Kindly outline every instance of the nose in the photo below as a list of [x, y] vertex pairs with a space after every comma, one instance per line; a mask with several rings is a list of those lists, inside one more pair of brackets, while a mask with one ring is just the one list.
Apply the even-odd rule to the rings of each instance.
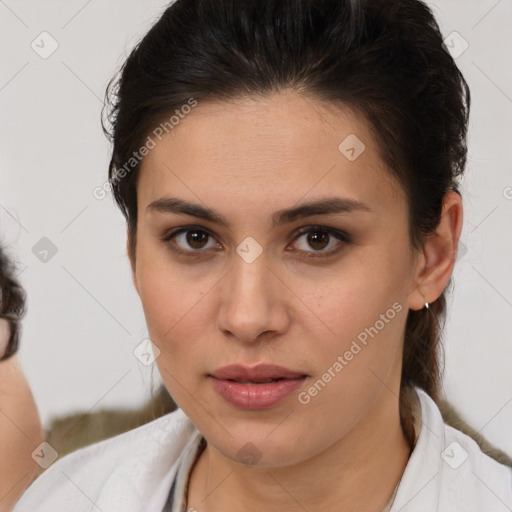
[[268, 265], [267, 260], [262, 253], [256, 260], [249, 263], [237, 255], [233, 267], [221, 282], [221, 297], [217, 320], [217, 327], [224, 335], [244, 343], [251, 343], [275, 337], [285, 332], [289, 324], [289, 315], [287, 305], [289, 294], [286, 287], [273, 270]]

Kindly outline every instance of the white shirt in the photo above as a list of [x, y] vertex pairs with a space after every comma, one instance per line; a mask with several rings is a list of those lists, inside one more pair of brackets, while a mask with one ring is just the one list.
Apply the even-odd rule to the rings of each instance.
[[[27, 490], [12, 512], [162, 512], [178, 468], [189, 468], [202, 435], [180, 408], [173, 412], [131, 431], [78, 450], [66, 456], [49, 467]], [[512, 512], [512, 468], [499, 463], [482, 452], [476, 442], [469, 436], [445, 424], [437, 405], [423, 390], [416, 388], [421, 412], [421, 424], [416, 443], [401, 480], [390, 512]], [[186, 479], [182, 477], [176, 489], [174, 510], [183, 510]]]

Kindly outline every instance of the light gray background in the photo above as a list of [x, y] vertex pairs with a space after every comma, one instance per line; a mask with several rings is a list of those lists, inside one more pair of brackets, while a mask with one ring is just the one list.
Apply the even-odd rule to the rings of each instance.
[[[78, 1], [0, 0], [0, 30], [2, 61], [0, 72], [0, 166], [0, 231], [2, 241], [19, 262], [20, 279], [29, 294], [28, 311], [24, 323], [20, 357], [46, 426], [53, 415], [118, 406], [137, 406], [149, 397], [150, 388], [159, 382], [157, 366], [144, 366], [133, 354], [134, 349], [147, 335], [142, 309], [132, 284], [125, 249], [125, 224], [110, 195], [102, 200], [94, 199], [93, 189], [106, 181], [110, 147], [100, 128], [100, 114], [105, 86], [134, 44], [157, 19], [167, 4], [163, 1]], [[512, 3], [508, 0], [439, 0], [431, 3], [445, 37], [453, 37], [456, 30], [470, 46], [456, 59], [473, 93], [469, 141], [469, 161], [463, 185], [465, 215], [461, 249], [454, 276], [455, 283], [445, 335], [446, 368], [444, 387], [447, 396], [475, 428], [512, 455], [512, 268], [512, 188], [511, 155], [512, 67], [506, 55], [511, 51]], [[30, 46], [44, 30], [59, 43], [58, 49], [44, 60]], [[58, 252], [44, 263], [32, 251], [43, 236], [51, 239]], [[454, 48], [463, 48], [459, 39]]]

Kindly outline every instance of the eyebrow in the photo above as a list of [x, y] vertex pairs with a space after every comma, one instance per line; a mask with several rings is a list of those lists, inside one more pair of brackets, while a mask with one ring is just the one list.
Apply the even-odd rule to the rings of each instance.
[[[274, 227], [295, 221], [295, 220], [316, 215], [346, 214], [358, 211], [368, 212], [372, 212], [371, 208], [363, 202], [355, 199], [334, 197], [330, 197], [302, 204], [290, 208], [277, 211], [272, 215], [272, 226]], [[218, 212], [200, 204], [192, 203], [176, 197], [164, 197], [151, 202], [146, 208], [146, 212], [153, 211], [174, 214], [183, 214], [199, 218], [225, 227], [229, 227], [229, 223], [227, 219]]]

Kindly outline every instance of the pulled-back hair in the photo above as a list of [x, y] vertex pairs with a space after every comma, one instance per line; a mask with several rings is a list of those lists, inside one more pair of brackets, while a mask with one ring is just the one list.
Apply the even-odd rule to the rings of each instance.
[[[136, 185], [140, 162], [127, 170], [126, 164], [157, 126], [192, 99], [222, 101], [289, 90], [353, 109], [365, 119], [377, 142], [379, 155], [407, 194], [411, 246], [420, 249], [424, 240], [439, 224], [444, 194], [450, 190], [458, 192], [457, 183], [466, 163], [466, 138], [470, 101], [468, 85], [444, 44], [439, 27], [429, 7], [417, 0], [177, 0], [169, 6], [131, 53], [107, 88], [107, 115], [103, 117], [111, 127], [103, 126], [113, 145], [109, 176], [114, 198], [127, 220], [131, 243], [131, 257], [135, 258], [137, 218]], [[445, 291], [427, 310], [409, 310], [406, 325], [400, 398], [401, 423], [408, 438], [412, 437], [412, 426], [404, 412], [406, 390], [419, 385], [438, 403], [442, 376], [441, 339], [445, 316]]]

